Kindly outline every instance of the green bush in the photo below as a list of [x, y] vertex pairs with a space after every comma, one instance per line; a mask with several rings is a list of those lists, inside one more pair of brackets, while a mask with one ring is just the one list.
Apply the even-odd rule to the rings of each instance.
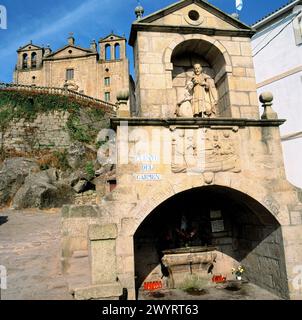
[[55, 166], [63, 171], [70, 169], [70, 168], [67, 157], [68, 154], [66, 149], [63, 151], [55, 151], [53, 152], [53, 156], [54, 156], [56, 160], [56, 164]]
[[95, 173], [94, 166], [92, 162], [88, 162], [85, 167], [85, 170], [89, 178], [89, 180], [90, 180], [95, 177]]

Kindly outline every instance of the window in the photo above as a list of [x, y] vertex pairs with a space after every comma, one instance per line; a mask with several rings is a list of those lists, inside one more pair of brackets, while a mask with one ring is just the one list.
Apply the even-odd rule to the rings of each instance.
[[37, 66], [37, 55], [34, 51], [31, 55], [31, 66], [32, 68], [36, 68]]
[[116, 60], [120, 59], [120, 45], [119, 44], [115, 44], [115, 58]]
[[104, 81], [105, 86], [110, 86], [110, 77], [106, 77], [105, 76]]
[[23, 69], [27, 69], [28, 67], [28, 56], [25, 52], [22, 57], [22, 67]]
[[74, 69], [67, 69], [66, 72], [66, 80], [73, 80], [74, 78]]
[[188, 15], [191, 20], [194, 21], [198, 21], [200, 17], [199, 13], [197, 11], [193, 10], [191, 10]]
[[110, 101], [110, 92], [105, 92], [105, 101], [108, 102]]
[[111, 60], [111, 47], [108, 43], [105, 47], [105, 60]]

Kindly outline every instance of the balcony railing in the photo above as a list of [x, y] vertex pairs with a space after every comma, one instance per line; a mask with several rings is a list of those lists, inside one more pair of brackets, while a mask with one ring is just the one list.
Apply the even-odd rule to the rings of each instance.
[[67, 96], [74, 98], [80, 102], [91, 102], [94, 106], [98, 106], [106, 112], [115, 118], [117, 109], [117, 105], [95, 98], [89, 96], [66, 88], [54, 87], [45, 87], [33, 85], [10, 84], [8, 83], [0, 83], [0, 90], [4, 91], [4, 90], [27, 91], [44, 94], [49, 94]]

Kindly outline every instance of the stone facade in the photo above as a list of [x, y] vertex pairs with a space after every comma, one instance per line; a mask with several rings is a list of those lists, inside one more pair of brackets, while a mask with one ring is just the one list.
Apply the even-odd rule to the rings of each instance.
[[[260, 120], [251, 52], [250, 41], [253, 30], [204, 1], [184, 0], [136, 22], [132, 26], [130, 44], [134, 46], [136, 75], [137, 117], [116, 118], [111, 121], [115, 136], [117, 155], [116, 177], [117, 187], [99, 201], [95, 209], [93, 226], [89, 226], [89, 218], [83, 222], [82, 236], [86, 233], [85, 249], [92, 245], [100, 248], [96, 254], [90, 249], [91, 273], [94, 277], [100, 276], [100, 265], [107, 261], [115, 266], [102, 278], [96, 281], [100, 288], [111, 286], [126, 288], [128, 299], [135, 299], [144, 282], [158, 280], [166, 276], [161, 269], [160, 255], [167, 244], [167, 232], [175, 232], [185, 216], [188, 225], [195, 226], [199, 233], [201, 244], [211, 245], [216, 248], [217, 259], [212, 272], [225, 274], [229, 280], [232, 276], [231, 268], [243, 264], [246, 270], [246, 277], [254, 283], [286, 299], [301, 299], [301, 287], [296, 285], [302, 260], [302, 213], [301, 190], [294, 188], [286, 179], [283, 160], [279, 128], [285, 121], [276, 118], [276, 114], [272, 111], [270, 95], [264, 95], [261, 99], [266, 109]], [[219, 94], [218, 113], [217, 118], [176, 118], [174, 113], [181, 89], [192, 72], [191, 67], [194, 62], [202, 63], [212, 74]], [[103, 244], [94, 244], [90, 229], [99, 228], [94, 225], [99, 224], [100, 230], [115, 230], [114, 236], [97, 237]], [[70, 232], [76, 234], [72, 218], [69, 222]], [[92, 280], [91, 297], [96, 297], [95, 284]], [[63, 212], [64, 220], [66, 211], [76, 208], [64, 208]], [[109, 245], [113, 252], [105, 253]], [[100, 289], [99, 299], [105, 298]], [[212, 219], [219, 212], [219, 220]]]
[[[89, 96], [113, 103], [117, 102], [117, 95], [120, 90], [129, 90], [129, 63], [126, 54], [126, 39], [112, 34], [99, 40], [100, 48], [100, 52], [97, 51], [97, 44], [93, 41], [89, 50], [75, 45], [75, 38], [69, 37], [67, 45], [52, 53], [50, 48], [42, 48], [31, 43], [22, 47], [17, 51], [18, 55], [18, 59], [16, 69], [14, 73], [14, 83], [19, 84], [61, 88], [64, 86]], [[105, 47], [111, 48], [111, 55], [106, 54]]]

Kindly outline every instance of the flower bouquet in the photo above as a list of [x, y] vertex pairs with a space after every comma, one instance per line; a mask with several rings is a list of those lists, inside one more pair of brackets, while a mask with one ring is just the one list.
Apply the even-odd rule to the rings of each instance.
[[232, 268], [232, 274], [235, 274], [237, 280], [242, 280], [242, 275], [245, 270], [244, 269], [241, 265], [239, 266], [235, 269], [236, 268]]

